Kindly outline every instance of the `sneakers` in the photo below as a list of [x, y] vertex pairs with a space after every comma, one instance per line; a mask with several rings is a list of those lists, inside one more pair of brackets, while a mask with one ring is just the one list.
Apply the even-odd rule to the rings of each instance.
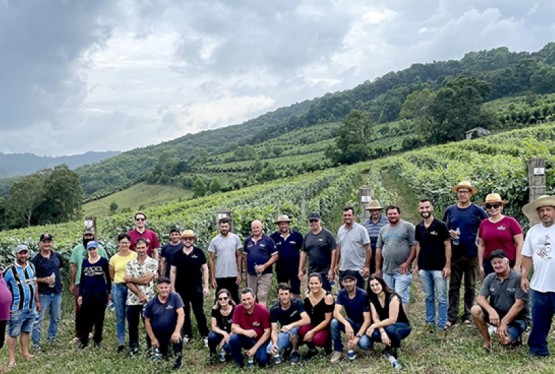
[[80, 343], [78, 347], [79, 350], [81, 350], [85, 349], [88, 345], [88, 343]]
[[290, 355], [290, 361], [292, 365], [294, 365], [300, 362], [300, 355], [297, 350], [293, 351], [292, 351]]
[[342, 357], [342, 352], [338, 351], [334, 351], [331, 356], [330, 362], [332, 363], [336, 363], [339, 362]]
[[184, 335], [183, 338], [183, 345], [185, 345], [191, 340], [189, 336], [188, 335]]
[[117, 349], [117, 353], [121, 353], [123, 352], [125, 348], [124, 345], [119, 345]]
[[209, 337], [205, 336], [201, 339], [203, 339], [203, 343], [205, 347], [208, 347], [208, 338]]

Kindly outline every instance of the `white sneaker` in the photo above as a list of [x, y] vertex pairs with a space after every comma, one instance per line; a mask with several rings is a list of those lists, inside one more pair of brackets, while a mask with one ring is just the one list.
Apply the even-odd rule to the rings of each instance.
[[331, 363], [335, 363], [339, 362], [342, 357], [342, 352], [336, 351], [334, 351], [331, 357], [330, 361]]
[[206, 336], [204, 337], [203, 338], [203, 342], [205, 347], [208, 347], [208, 337]]

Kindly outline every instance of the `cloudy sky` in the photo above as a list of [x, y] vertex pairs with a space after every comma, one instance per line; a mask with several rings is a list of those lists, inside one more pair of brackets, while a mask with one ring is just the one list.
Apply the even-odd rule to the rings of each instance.
[[555, 5], [553, 1], [482, 0], [450, 1], [376, 0], [372, 1], [284, 0], [190, 0], [178, 1], [0, 0], [0, 153], [30, 152], [42, 155], [74, 154], [92, 150], [127, 150], [172, 139], [187, 133], [239, 123], [274, 109], [330, 92], [350, 88], [391, 71], [409, 67], [412, 63], [461, 58], [466, 52], [506, 46], [515, 51], [536, 51], [555, 38]]

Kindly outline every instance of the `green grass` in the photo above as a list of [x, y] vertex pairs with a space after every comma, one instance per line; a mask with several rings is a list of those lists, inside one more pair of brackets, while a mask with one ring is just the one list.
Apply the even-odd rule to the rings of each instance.
[[181, 199], [187, 199], [192, 198], [193, 194], [192, 190], [174, 186], [150, 185], [144, 183], [140, 183], [122, 191], [113, 194], [98, 200], [87, 203], [83, 207], [85, 217], [90, 215], [99, 217], [108, 215], [110, 212], [110, 204], [115, 201], [118, 206], [117, 212], [121, 212], [125, 208], [135, 211], [142, 207], [149, 207], [161, 205]]

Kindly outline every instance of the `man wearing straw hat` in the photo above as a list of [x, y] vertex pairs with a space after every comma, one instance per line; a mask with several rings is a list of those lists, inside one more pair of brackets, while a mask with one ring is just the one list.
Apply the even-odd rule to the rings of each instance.
[[[531, 293], [531, 306], [532, 328], [528, 339], [529, 353], [534, 356], [549, 356], [549, 351], [547, 341], [553, 315], [555, 311], [555, 264], [555, 255], [552, 250], [555, 240], [555, 196], [544, 195], [524, 206], [522, 210], [529, 220], [532, 227], [527, 232], [522, 254], [522, 265], [521, 284], [524, 291]], [[533, 265], [534, 271], [531, 281], [527, 279]]]
[[380, 229], [385, 226], [388, 222], [387, 217], [382, 214], [382, 208], [378, 200], [374, 199], [367, 204], [365, 210], [369, 211], [370, 216], [363, 224], [367, 230], [370, 238], [370, 242], [372, 253], [370, 264], [370, 274], [375, 273], [376, 269], [376, 263], [375, 258], [376, 250], [376, 246]]
[[291, 286], [291, 290], [294, 297], [300, 298], [300, 281], [298, 277], [298, 272], [300, 253], [303, 243], [303, 238], [302, 234], [289, 228], [291, 220], [288, 215], [284, 215], [279, 216], [275, 222], [278, 226], [279, 230], [275, 232], [270, 236], [276, 246], [278, 253], [278, 259], [276, 263], [276, 273], [278, 283], [287, 283]]
[[452, 187], [451, 191], [457, 194], [457, 203], [448, 207], [444, 215], [443, 220], [447, 225], [452, 242], [452, 258], [451, 273], [449, 285], [449, 304], [447, 328], [456, 323], [459, 310], [459, 300], [461, 284], [464, 276], [464, 309], [462, 320], [465, 325], [472, 325], [470, 311], [474, 301], [475, 291], [478, 275], [478, 251], [476, 243], [477, 231], [482, 220], [488, 218], [487, 213], [480, 207], [472, 203], [471, 198], [479, 191], [468, 181], [462, 181]]

